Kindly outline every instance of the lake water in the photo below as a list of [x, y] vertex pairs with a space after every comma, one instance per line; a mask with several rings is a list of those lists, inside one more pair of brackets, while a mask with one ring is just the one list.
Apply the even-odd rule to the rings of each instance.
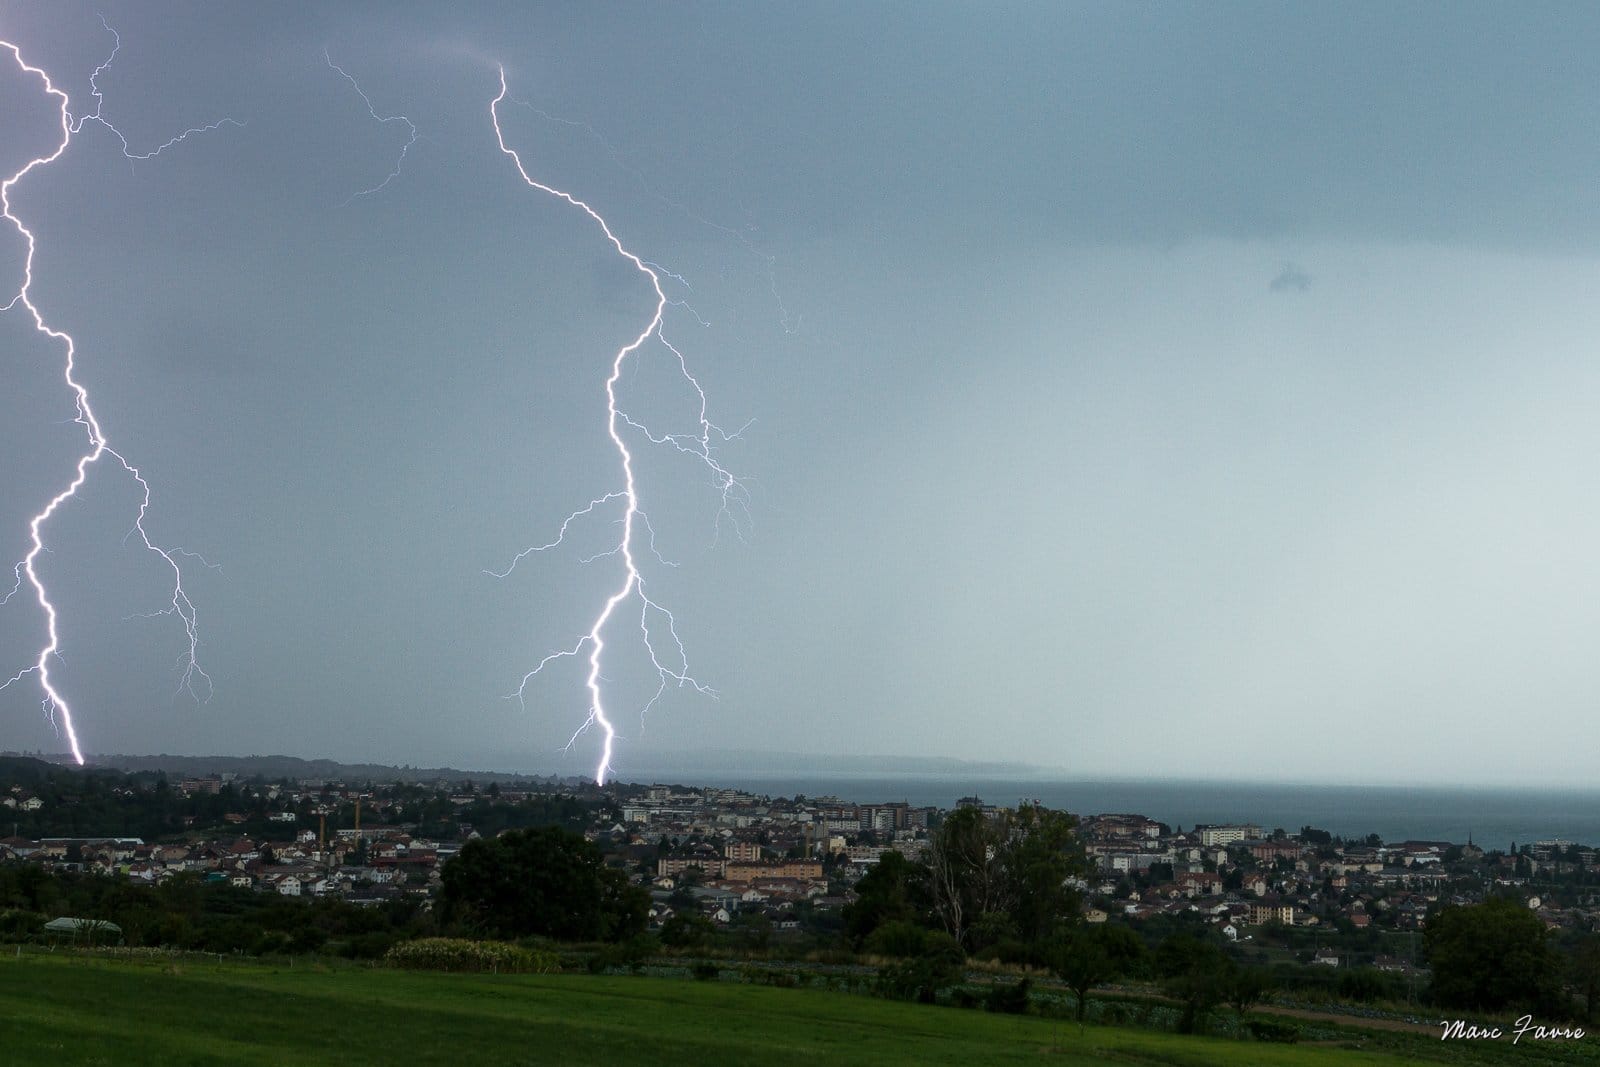
[[1555, 838], [1600, 846], [1600, 790], [1296, 785], [1273, 783], [1175, 781], [942, 778], [919, 776], [745, 776], [735, 775], [696, 774], [692, 783], [733, 787], [773, 796], [832, 795], [858, 803], [905, 801], [914, 806], [952, 807], [959, 797], [977, 795], [986, 802], [1010, 807], [1022, 798], [1079, 814], [1115, 812], [1137, 813], [1186, 830], [1197, 823], [1255, 823], [1267, 831], [1280, 827], [1294, 833], [1307, 824], [1349, 838], [1376, 833], [1386, 842], [1418, 840], [1472, 841], [1483, 848], [1505, 850], [1511, 845]]

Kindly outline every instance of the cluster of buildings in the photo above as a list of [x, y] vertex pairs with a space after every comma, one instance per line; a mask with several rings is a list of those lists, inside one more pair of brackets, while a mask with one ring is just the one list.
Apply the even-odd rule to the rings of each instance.
[[[292, 842], [265, 843], [245, 837], [212, 839], [180, 844], [152, 844], [135, 837], [46, 837], [36, 840], [15, 836], [0, 839], [0, 862], [15, 861], [40, 864], [54, 871], [77, 871], [122, 876], [139, 883], [156, 884], [181, 874], [198, 874], [207, 880], [288, 896], [338, 896], [357, 902], [374, 903], [408, 893], [428, 896], [438, 884], [438, 865], [455, 852], [455, 847], [414, 839], [402, 832], [381, 829], [362, 833], [361, 843], [342, 838], [336, 846], [318, 846], [316, 830], [301, 831]], [[360, 866], [352, 863], [358, 844], [365, 844], [368, 852]]]
[[797, 905], [804, 903], [810, 911], [836, 911], [848, 902], [848, 887], [890, 848], [916, 859], [928, 847], [927, 829], [938, 809], [898, 803], [854, 804], [833, 796], [773, 798], [738, 790], [654, 785], [640, 789], [622, 804], [622, 822], [592, 837], [604, 838], [613, 860], [634, 866], [653, 894], [652, 920], [658, 926], [688, 907], [721, 925], [741, 914], [760, 914], [780, 930], [798, 927]]
[[[1078, 832], [1089, 871], [1080, 881], [1088, 921], [1144, 921], [1163, 916], [1201, 918], [1232, 940], [1251, 940], [1260, 926], [1321, 927], [1329, 944], [1339, 943], [1336, 933], [1421, 930], [1430, 910], [1449, 903], [1474, 904], [1492, 893], [1520, 893], [1551, 929], [1600, 922], [1600, 893], [1583, 893], [1583, 873], [1594, 870], [1597, 885], [1596, 850], [1562, 841], [1537, 842], [1510, 855], [1445, 841], [1343, 841], [1315, 831], [1304, 837], [1245, 823], [1197, 826], [1183, 833], [1138, 814], [1102, 814], [1082, 818]], [[617, 860], [650, 872], [659, 919], [675, 913], [665, 901], [673, 893], [680, 909], [691, 895], [704, 914], [725, 923], [741, 909], [757, 908], [781, 926], [801, 900], [820, 910], [840, 907], [850, 899], [850, 885], [889, 848], [917, 860], [925, 855], [939, 810], [900, 803], [850, 804], [833, 797], [770, 798], [733, 790], [651, 786], [623, 805], [623, 822], [594, 836], [608, 838]], [[1325, 945], [1316, 952], [1315, 962], [1338, 967], [1342, 953]], [[1551, 892], [1548, 881], [1561, 876], [1574, 883], [1571, 892]], [[993, 811], [976, 796], [956, 802]], [[1380, 956], [1376, 963], [1401, 971], [1406, 966]]]
[[[1199, 913], [1232, 940], [1251, 936], [1247, 928], [1271, 923], [1358, 931], [1376, 926], [1403, 931], [1423, 928], [1429, 911], [1443, 905], [1479, 903], [1490, 893], [1519, 893], [1550, 928], [1587, 925], [1600, 918], [1600, 894], [1583, 893], [1581, 874], [1595, 866], [1595, 850], [1560, 841], [1539, 842], [1514, 855], [1484, 852], [1470, 841], [1345, 842], [1317, 832], [1303, 837], [1248, 824], [1198, 826], [1180, 833], [1139, 814], [1103, 814], [1084, 819], [1079, 830], [1094, 871], [1086, 886], [1095, 903], [1087, 918], [1101, 923], [1115, 913], [1131, 920]], [[1536, 883], [1568, 876], [1572, 892], [1536, 893]], [[1337, 952], [1319, 952], [1317, 962], [1338, 966]]]
[[[0, 861], [35, 863], [55, 871], [76, 871], [120, 876], [151, 885], [182, 874], [198, 874], [206, 880], [286, 896], [336, 896], [362, 903], [375, 903], [406, 894], [429, 896], [439, 883], [438, 867], [459, 850], [459, 844], [422, 839], [396, 825], [358, 824], [362, 804], [370, 815], [396, 815], [394, 801], [322, 782], [304, 782], [294, 786], [254, 785], [236, 791], [240, 801], [256, 810], [223, 812], [220, 822], [232, 827], [261, 816], [260, 805], [270, 805], [265, 821], [284, 826], [274, 839], [202, 832], [187, 833], [183, 842], [151, 843], [137, 837], [95, 836], [0, 837]], [[174, 786], [184, 796], [218, 796], [227, 780], [221, 776], [183, 780]], [[35, 812], [45, 807], [42, 799], [14, 786], [0, 800], [12, 810]], [[356, 826], [329, 829], [328, 822], [348, 820], [354, 810]], [[129, 786], [114, 792], [132, 798], [141, 791]], [[193, 827], [199, 816], [183, 816], [184, 826]]]

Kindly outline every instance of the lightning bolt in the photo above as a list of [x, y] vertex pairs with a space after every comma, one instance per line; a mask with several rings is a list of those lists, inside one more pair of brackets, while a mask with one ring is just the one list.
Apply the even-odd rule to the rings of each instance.
[[[503, 578], [527, 555], [560, 546], [573, 522], [607, 508], [621, 507], [621, 536], [615, 547], [599, 556], [621, 558], [623, 569], [621, 584], [604, 600], [588, 630], [570, 648], [551, 653], [524, 676], [514, 696], [524, 705], [528, 684], [554, 661], [587, 655], [588, 714], [567, 745], [569, 749], [589, 727], [598, 727], [603, 737], [595, 778], [602, 785], [610, 773], [617, 733], [602, 693], [602, 665], [606, 644], [603, 631], [625, 604], [636, 603], [643, 646], [657, 675], [658, 687], [639, 712], [643, 718], [672, 685], [715, 697], [715, 691], [693, 678], [673, 613], [651, 597], [636, 555], [637, 530], [642, 525], [649, 535], [648, 546], [654, 556], [654, 530], [641, 506], [633, 458], [623, 431], [637, 433], [651, 443], [671, 447], [700, 461], [722, 497], [715, 528], [730, 520], [738, 532], [741, 515], [748, 520], [748, 494], [741, 482], [716, 457], [721, 445], [738, 438], [709, 422], [707, 397], [680, 350], [663, 334], [664, 318], [669, 301], [661, 278], [665, 272], [626, 248], [603, 217], [588, 203], [531, 177], [517, 151], [507, 145], [500, 123], [499, 107], [509, 94], [505, 72], [501, 67], [499, 94], [491, 101], [490, 112], [500, 150], [511, 159], [524, 183], [583, 212], [597, 225], [610, 245], [646, 279], [655, 297], [654, 311], [639, 334], [615, 353], [605, 385], [607, 430], [619, 460], [621, 485], [567, 515], [554, 541], [521, 551], [503, 572], [487, 572]], [[697, 431], [692, 433], [658, 433], [627, 414], [619, 404], [617, 387], [627, 361], [653, 338], [669, 352], [698, 398]], [[672, 654], [665, 663], [652, 633], [652, 620], [670, 638]]]
[[[777, 257], [763, 251], [750, 241], [743, 231], [705, 217], [678, 201], [656, 190], [644, 172], [629, 164], [608, 138], [588, 122], [555, 115], [525, 100], [510, 98], [511, 102], [525, 108], [546, 121], [582, 131], [603, 149], [613, 163], [633, 177], [641, 191], [695, 222], [724, 234], [761, 262], [763, 275], [779, 315], [779, 321], [785, 335], [798, 332], [800, 317], [791, 314], [779, 290], [776, 271]], [[688, 288], [687, 280], [669, 271], [661, 270], [662, 274]], [[646, 263], [653, 268], [660, 269], [656, 263]], [[709, 324], [699, 319], [701, 326]], [[688, 306], [672, 302], [677, 306]]]
[[[68, 134], [78, 134], [87, 122], [94, 122], [102, 126], [118, 139], [123, 156], [131, 161], [149, 160], [194, 135], [218, 130], [230, 126], [242, 128], [244, 124], [231, 118], [224, 118], [215, 123], [189, 128], [148, 152], [140, 153], [133, 151], [127, 139], [117, 127], [103, 117], [103, 93], [98, 84], [99, 77], [110, 68], [120, 50], [121, 42], [120, 36], [101, 15], [102, 26], [113, 36], [113, 46], [109, 55], [90, 76], [90, 93], [96, 101], [95, 111], [82, 116], [68, 126]], [[63, 110], [67, 106], [63, 96]]]
[[[85, 125], [92, 121], [108, 129], [119, 141], [123, 155], [130, 160], [148, 160], [195, 134], [242, 124], [231, 119], [187, 130], [147, 153], [135, 153], [122, 133], [101, 114], [103, 101], [97, 78], [113, 63], [121, 38], [107, 25], [115, 40], [110, 56], [91, 74], [90, 85], [96, 104], [94, 112], [73, 118], [67, 93], [55, 86], [47, 72], [27, 63], [18, 45], [1, 39], [0, 44], [26, 75], [40, 79], [46, 96], [56, 99], [60, 118], [61, 139], [52, 152], [32, 159], [0, 184], [0, 217], [16, 228], [26, 244], [22, 286], [0, 313], [19, 307], [30, 317], [37, 332], [64, 347], [63, 377], [76, 405], [74, 421], [84, 428], [88, 445], [75, 464], [75, 477], [29, 520], [30, 549], [14, 569], [15, 584], [0, 602], [6, 603], [26, 585], [32, 590], [45, 620], [46, 640], [34, 661], [0, 685], [2, 690], [31, 675], [38, 675], [44, 711], [65, 735], [75, 761], [84, 762], [71, 706], [50, 674], [51, 662], [61, 655], [59, 614], [37, 569], [38, 559], [45, 550], [44, 528], [88, 480], [90, 469], [109, 456], [138, 486], [142, 497], [127, 538], [137, 535], [147, 551], [157, 556], [173, 575], [170, 605], [150, 614], [179, 618], [188, 646], [178, 659], [179, 691], [187, 691], [197, 700], [210, 698], [211, 680], [198, 662], [198, 632], [195, 608], [183, 586], [183, 574], [176, 557], [195, 555], [180, 549], [164, 549], [151, 539], [144, 524], [151, 502], [151, 488], [138, 468], [110, 444], [90, 403], [88, 389], [76, 378], [76, 343], [68, 333], [49, 325], [31, 297], [36, 237], [12, 211], [11, 190], [27, 175], [58, 160]], [[204, 698], [197, 687], [204, 685]]]
[[327, 65], [347, 80], [361, 98], [373, 120], [382, 125], [402, 123], [408, 128], [409, 136], [406, 144], [402, 147], [391, 172], [377, 185], [351, 194], [341, 206], [346, 206], [358, 198], [373, 195], [380, 191], [399, 175], [409, 151], [419, 138], [417, 127], [405, 115], [379, 116], [371, 100], [354, 77], [333, 61], [325, 48], [324, 57]]

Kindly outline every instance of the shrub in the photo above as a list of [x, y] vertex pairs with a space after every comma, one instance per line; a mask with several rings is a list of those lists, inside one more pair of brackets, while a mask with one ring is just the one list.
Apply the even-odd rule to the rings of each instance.
[[868, 936], [865, 943], [866, 950], [874, 955], [902, 958], [913, 958], [923, 954], [928, 933], [925, 929], [907, 921], [896, 920], [882, 924]]
[[951, 1003], [957, 1007], [967, 1009], [974, 1009], [984, 1001], [984, 997], [978, 993], [966, 987], [955, 987], [951, 993]]
[[690, 973], [696, 980], [707, 981], [716, 980], [720, 974], [720, 967], [714, 963], [701, 961], [690, 965]]
[[506, 943], [447, 938], [427, 938], [395, 944], [383, 957], [389, 965], [404, 969], [455, 972], [548, 973], [558, 969], [555, 957], [547, 953], [537, 952]]
[[[316, 952], [328, 941], [328, 934], [317, 926], [307, 926], [293, 932], [290, 947], [291, 952], [302, 954]], [[374, 955], [380, 955], [392, 945], [395, 939], [391, 936], [383, 945], [381, 950]]]
[[924, 1003], [934, 1003], [940, 990], [961, 981], [964, 973], [965, 956], [959, 944], [947, 934], [939, 931], [921, 931], [921, 951], [918, 956], [880, 967], [875, 983], [875, 990], [878, 995], [893, 999], [915, 1000]]
[[1358, 968], [1341, 973], [1336, 989], [1339, 996], [1347, 999], [1368, 1002], [1389, 998], [1396, 998], [1403, 994], [1397, 979], [1373, 968]]
[[692, 948], [702, 945], [712, 937], [714, 927], [710, 921], [702, 916], [693, 914], [675, 914], [663, 924], [660, 934], [661, 944], [676, 948]]
[[357, 959], [381, 959], [396, 943], [396, 935], [383, 931], [372, 931], [354, 936], [348, 943], [348, 956]]
[[9, 940], [26, 940], [38, 934], [49, 917], [41, 913], [23, 910], [8, 909], [0, 911], [0, 939]]
[[662, 943], [650, 934], [640, 934], [619, 943], [605, 946], [589, 958], [587, 966], [590, 973], [602, 973], [609, 969], [627, 969], [635, 973], [639, 972], [648, 958], [659, 953]]
[[292, 942], [290, 935], [282, 931], [276, 930], [270, 930], [262, 932], [251, 947], [252, 954], [262, 956], [286, 953], [290, 949]]
[[1031, 979], [1026, 977], [1014, 984], [995, 984], [988, 993], [985, 1002], [985, 1009], [991, 1012], [1015, 1014], [1025, 1014], [1028, 1009]]

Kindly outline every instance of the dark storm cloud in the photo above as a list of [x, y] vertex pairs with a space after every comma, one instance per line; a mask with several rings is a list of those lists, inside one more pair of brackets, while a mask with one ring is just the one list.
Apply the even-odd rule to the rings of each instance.
[[1292, 263], [1285, 265], [1269, 284], [1269, 289], [1274, 292], [1285, 292], [1289, 291], [1304, 292], [1310, 288], [1313, 278], [1298, 266]]
[[[837, 47], [790, 145], [801, 157], [816, 150], [840, 160], [826, 196], [872, 203], [880, 181], [920, 212], [960, 203], [963, 215], [1006, 227], [1025, 222], [1041, 236], [1167, 242], [1189, 238], [1307, 236], [1471, 242], [1514, 247], [1594, 247], [1600, 228], [1591, 176], [1600, 166], [1600, 11], [1580, 5], [1527, 8], [1362, 4], [1310, 9], [1264, 4], [1067, 9], [1060, 6], [946, 11], [944, 19], [918, 17], [906, 8], [878, 7], [837, 19], [830, 42]], [[799, 49], [793, 67], [815, 58]]]

